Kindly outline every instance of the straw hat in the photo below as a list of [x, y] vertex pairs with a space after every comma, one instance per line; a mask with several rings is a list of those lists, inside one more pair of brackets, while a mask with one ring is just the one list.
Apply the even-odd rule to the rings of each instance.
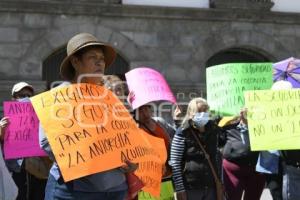
[[105, 60], [106, 67], [109, 67], [113, 62], [116, 57], [116, 52], [113, 47], [112, 47], [107, 44], [100, 41], [94, 36], [88, 33], [81, 33], [74, 36], [68, 41], [67, 48], [67, 55], [62, 62], [60, 68], [60, 73], [63, 78], [68, 80], [72, 80], [74, 78], [73, 75], [74, 70], [72, 65], [70, 61], [70, 57], [75, 54], [79, 50], [89, 46], [100, 46], [103, 48]]

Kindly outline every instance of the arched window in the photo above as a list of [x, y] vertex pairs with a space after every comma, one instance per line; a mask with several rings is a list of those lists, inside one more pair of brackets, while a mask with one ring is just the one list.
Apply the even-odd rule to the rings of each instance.
[[206, 67], [227, 63], [239, 63], [246, 62], [244, 63], [266, 62], [270, 62], [270, 58], [268, 58], [266, 54], [265, 56], [264, 54], [254, 50], [245, 48], [231, 48], [219, 52], [217, 53], [207, 60], [206, 65]]
[[[58, 49], [53, 51], [43, 62], [42, 77], [43, 80], [47, 82], [47, 89], [51, 88], [51, 85], [56, 83], [62, 81], [62, 80], [59, 74], [60, 69], [60, 65], [63, 60], [66, 56], [66, 45], [64, 45], [64, 46]], [[125, 74], [129, 69], [129, 65], [125, 58], [122, 57], [118, 52], [115, 60], [111, 67], [107, 68], [107, 69], [104, 74], [113, 74], [118, 76], [123, 80], [125, 80]]]
[[[271, 56], [258, 49], [241, 47], [234, 47], [236, 48], [231, 48], [223, 50], [219, 52], [218, 52], [212, 56], [206, 61], [205, 66], [206, 68], [211, 66], [228, 63], [250, 63], [267, 62], [271, 62]], [[207, 97], [206, 96], [206, 86], [200, 89], [203, 93], [203, 96]], [[206, 79], [205, 75], [204, 78]]]

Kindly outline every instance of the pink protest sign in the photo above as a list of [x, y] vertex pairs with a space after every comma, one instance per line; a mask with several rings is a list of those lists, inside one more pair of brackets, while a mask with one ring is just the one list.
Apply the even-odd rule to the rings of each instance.
[[4, 102], [4, 116], [9, 117], [9, 125], [5, 128], [4, 147], [4, 153], [5, 159], [21, 158], [25, 157], [42, 156], [46, 156], [45, 152], [39, 147], [39, 136], [38, 132], [39, 130], [39, 121], [30, 102], [21, 102], [11, 101], [9, 102]]
[[129, 90], [133, 95], [129, 99], [133, 109], [135, 109], [145, 104], [154, 101], [165, 100], [176, 104], [176, 100], [166, 81], [162, 75], [158, 72], [150, 68], [142, 67], [141, 68], [137, 68], [130, 71], [125, 74]]

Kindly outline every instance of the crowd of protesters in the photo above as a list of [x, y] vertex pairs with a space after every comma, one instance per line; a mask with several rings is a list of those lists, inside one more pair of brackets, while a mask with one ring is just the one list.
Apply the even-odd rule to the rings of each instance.
[[[116, 56], [116, 50], [108, 44], [102, 42], [92, 35], [87, 33], [80, 33], [69, 39], [67, 47], [67, 54], [60, 67], [60, 74], [65, 81], [57, 87], [67, 86], [73, 83], [86, 83], [104, 86], [112, 91], [126, 106], [141, 129], [153, 136], [163, 139], [168, 156], [163, 168], [162, 182], [172, 180], [174, 188], [174, 199], [181, 200], [238, 200], [242, 199], [249, 200], [259, 200], [264, 188], [269, 187], [274, 200], [300, 200], [300, 150], [291, 150], [271, 152], [254, 152], [250, 150], [250, 146], [247, 119], [247, 108], [241, 108], [240, 115], [227, 119], [212, 115], [209, 111], [209, 106], [206, 100], [200, 97], [192, 99], [188, 104], [187, 108], [176, 107], [173, 117], [174, 121], [170, 123], [160, 116], [153, 116], [153, 104], [145, 104], [132, 111], [128, 99], [133, 98], [135, 94], [127, 91], [126, 84], [116, 75], [103, 75], [106, 68], [112, 64]], [[39, 144], [49, 157], [22, 158], [6, 160], [6, 165], [11, 174], [14, 181], [18, 188], [17, 200], [121, 200], [126, 199], [128, 188], [126, 173], [133, 172], [138, 168], [137, 164], [125, 161], [124, 166], [83, 177], [67, 182], [63, 179], [60, 168], [55, 159], [44, 130], [40, 125], [39, 130]], [[14, 101], [27, 102], [34, 94], [34, 87], [27, 83], [21, 82], [13, 86], [11, 96]], [[2, 144], [5, 137], [5, 129], [9, 124], [9, 118], [5, 116], [0, 120], [0, 134]], [[268, 173], [262, 170], [261, 163], [265, 158], [271, 167], [276, 168], [276, 172]], [[290, 85], [284, 81], [274, 87], [281, 89], [291, 89]], [[44, 169], [37, 172], [33, 163]], [[178, 115], [184, 116], [180, 121]], [[137, 195], [132, 199], [138, 199]]]

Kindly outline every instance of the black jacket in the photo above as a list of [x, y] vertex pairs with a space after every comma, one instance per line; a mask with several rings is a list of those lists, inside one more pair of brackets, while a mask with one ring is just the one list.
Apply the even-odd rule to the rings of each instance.
[[185, 145], [183, 173], [184, 175], [185, 187], [188, 189], [192, 189], [210, 187], [215, 187], [215, 181], [210, 168], [208, 162], [205, 157], [205, 155], [200, 148], [192, 133], [193, 130], [200, 140], [206, 151], [209, 155], [212, 162], [215, 167], [216, 172], [220, 175], [221, 163], [221, 159], [220, 154], [218, 150], [218, 138], [221, 132], [220, 128], [212, 121], [209, 121], [205, 126], [205, 132], [200, 134], [197, 130], [190, 126], [182, 130], [182, 134], [185, 138]]
[[228, 160], [237, 164], [253, 166], [255, 166], [257, 162], [259, 152], [255, 152], [250, 150], [249, 135], [248, 131], [247, 129], [244, 133], [244, 139], [242, 139], [241, 134], [241, 130], [237, 125], [232, 128], [233, 129], [227, 130], [226, 137], [226, 143], [223, 149], [223, 157], [227, 160]]
[[285, 164], [300, 168], [300, 150], [283, 150], [282, 149], [281, 154], [283, 158], [283, 162], [284, 160]]

